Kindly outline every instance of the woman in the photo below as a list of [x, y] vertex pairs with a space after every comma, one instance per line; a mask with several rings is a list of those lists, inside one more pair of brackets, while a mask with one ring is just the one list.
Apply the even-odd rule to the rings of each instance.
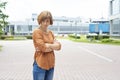
[[61, 45], [60, 42], [56, 41], [54, 36], [52, 32], [53, 31], [48, 30], [48, 26], [53, 24], [53, 21], [51, 13], [48, 11], [44, 11], [42, 12], [41, 12], [38, 16], [37, 20], [39, 25], [38, 29], [35, 29], [33, 33], [33, 36], [32, 36], [35, 49], [36, 49], [35, 52], [34, 57], [33, 72], [33, 80], [53, 80], [54, 68], [55, 63], [55, 59], [54, 50], [59, 50], [61, 49]]

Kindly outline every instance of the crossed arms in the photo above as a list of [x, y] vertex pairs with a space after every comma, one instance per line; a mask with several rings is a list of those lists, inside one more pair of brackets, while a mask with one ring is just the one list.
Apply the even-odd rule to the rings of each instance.
[[46, 43], [45, 46], [46, 44], [46, 48], [45, 52], [50, 52], [54, 50], [60, 50], [61, 49], [61, 45], [60, 42], [56, 41], [55, 40], [53, 44]]
[[56, 50], [60, 50], [61, 49], [61, 45], [60, 42], [59, 42], [56, 40], [55, 39], [53, 43], [45, 43], [41, 34], [41, 33], [36, 30], [33, 34], [33, 38], [32, 36], [35, 47], [36, 51], [46, 52], [50, 52]]

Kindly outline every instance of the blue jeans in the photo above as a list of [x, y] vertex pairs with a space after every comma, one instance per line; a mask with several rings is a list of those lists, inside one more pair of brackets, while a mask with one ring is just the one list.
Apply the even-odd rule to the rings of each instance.
[[36, 62], [34, 62], [33, 67], [33, 80], [53, 80], [54, 68], [48, 69], [50, 70], [45, 70], [39, 67], [38, 66]]

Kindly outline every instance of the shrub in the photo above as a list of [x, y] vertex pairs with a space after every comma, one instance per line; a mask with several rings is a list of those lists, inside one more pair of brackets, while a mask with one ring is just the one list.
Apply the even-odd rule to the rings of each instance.
[[101, 42], [106, 43], [114, 41], [111, 39], [102, 39]]
[[23, 40], [28, 39], [26, 37], [22, 36], [15, 36], [11, 35], [11, 36], [6, 35], [2, 35], [0, 38], [0, 39], [5, 40]]
[[12, 36], [2, 35], [1, 35], [0, 39], [5, 40], [3, 39], [9, 38], [13, 39], [15, 37], [11, 35]]
[[24, 37], [28, 38], [26, 39], [32, 39], [32, 37], [33, 36], [29, 35]]
[[110, 37], [111, 36], [103, 35], [105, 36], [95, 35], [87, 35], [87, 38], [90, 39], [100, 40], [103, 39], [109, 39]]
[[80, 39], [80, 35], [74, 34], [69, 34], [68, 36], [71, 38]]
[[112, 43], [120, 43], [120, 40], [113, 40]]

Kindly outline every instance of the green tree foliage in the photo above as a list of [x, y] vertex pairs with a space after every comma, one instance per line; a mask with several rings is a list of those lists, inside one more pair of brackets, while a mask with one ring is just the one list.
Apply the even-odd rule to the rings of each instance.
[[8, 18], [8, 14], [7, 16], [4, 12], [7, 2], [4, 2], [0, 1], [0, 34], [1, 36], [4, 32], [5, 27], [9, 24], [8, 23], [6, 20]]

